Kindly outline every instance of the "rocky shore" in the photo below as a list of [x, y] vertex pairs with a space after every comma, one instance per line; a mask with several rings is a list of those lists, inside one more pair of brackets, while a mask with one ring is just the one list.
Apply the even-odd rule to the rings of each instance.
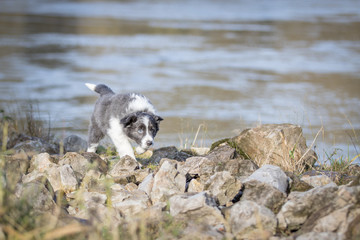
[[15, 153], [3, 157], [3, 175], [1, 181], [0, 239], [14, 239], [24, 235], [29, 238], [44, 239], [70, 238], [77, 239], [278, 239], [360, 239], [360, 167], [353, 164], [351, 176], [333, 172], [316, 170], [313, 166], [317, 159], [316, 153], [308, 148], [300, 126], [288, 124], [273, 124], [245, 130], [238, 136], [216, 142], [207, 152], [200, 155], [193, 151], [180, 151], [173, 147], [167, 147], [154, 150], [149, 158], [140, 158], [136, 161], [128, 157], [122, 158], [100, 154], [82, 152], [87, 145], [82, 139], [72, 135], [64, 141], [65, 155], [56, 154], [58, 145], [43, 142], [39, 139], [28, 139], [14, 145]]

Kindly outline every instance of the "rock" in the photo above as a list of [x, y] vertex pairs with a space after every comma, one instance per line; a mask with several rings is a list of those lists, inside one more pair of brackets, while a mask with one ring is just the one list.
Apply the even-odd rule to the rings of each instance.
[[193, 155], [198, 155], [196, 156], [202, 155], [206, 155], [208, 152], [209, 154], [210, 148], [202, 147], [203, 148], [195, 147], [191, 147], [191, 151]]
[[[45, 184], [40, 181], [34, 180], [34, 181], [23, 184], [22, 190], [19, 198], [20, 200], [18, 201], [25, 201], [31, 208], [37, 212], [51, 212], [53, 213], [55, 211], [56, 205], [53, 199], [54, 198], [53, 191], [50, 186]], [[50, 187], [50, 191], [49, 188]]]
[[88, 162], [92, 164], [92, 168], [90, 169], [95, 169], [100, 171], [101, 173], [106, 174], [108, 171], [108, 165], [107, 161], [101, 158], [98, 154], [89, 152], [83, 152], [85, 153], [81, 153], [81, 157], [82, 156], [88, 160]]
[[230, 208], [229, 212], [226, 216], [230, 226], [231, 232], [235, 235], [236, 239], [267, 239], [271, 236], [275, 234], [276, 230], [277, 222], [275, 214], [269, 209], [254, 202], [245, 200], [236, 203]]
[[322, 175], [312, 176], [306, 175], [302, 177], [301, 180], [307, 183], [313, 187], [325, 186], [326, 185], [330, 183], [333, 183], [331, 179], [327, 176], [326, 175]]
[[195, 179], [192, 179], [189, 183], [187, 192], [191, 193], [192, 192], [200, 192], [204, 191], [204, 184], [202, 184], [199, 180]]
[[37, 155], [34, 155], [30, 162], [30, 165], [29, 172], [31, 172], [36, 169], [36, 170], [40, 172], [44, 172], [49, 168], [55, 165], [56, 165], [54, 159], [47, 153], [41, 153]]
[[307, 191], [313, 188], [312, 186], [305, 182], [300, 180], [300, 178], [293, 173], [289, 172], [286, 172], [287, 177], [288, 175], [289, 181], [289, 186], [290, 192], [295, 191], [297, 191], [302, 192]]
[[150, 196], [154, 181], [154, 176], [152, 173], [150, 174], [139, 184], [138, 189], [145, 192], [148, 196]]
[[49, 143], [44, 141], [40, 139], [36, 139], [34, 140], [28, 140], [24, 142], [21, 142], [15, 145], [13, 149], [20, 151], [20, 150], [24, 151], [28, 153], [42, 153], [46, 152], [50, 154], [55, 154], [59, 153], [59, 147], [57, 144], [53, 143]]
[[180, 194], [172, 196], [169, 200], [170, 206], [170, 215], [184, 218], [188, 221], [199, 223], [205, 223], [210, 226], [215, 227], [219, 227], [221, 224], [224, 229], [225, 221], [219, 209], [217, 209], [215, 199], [205, 192], [199, 193], [190, 193]]
[[179, 173], [178, 169], [178, 165], [177, 161], [165, 159], [162, 164], [159, 170], [154, 177], [154, 181], [151, 193], [151, 199], [154, 204], [160, 201], [165, 201], [173, 195], [185, 192], [186, 178], [185, 176]]
[[250, 180], [252, 181], [245, 182], [244, 185], [243, 193], [240, 201], [251, 201], [255, 202], [260, 205], [268, 208], [276, 214], [277, 213], [278, 213], [281, 207], [285, 202], [286, 198], [286, 194], [282, 192], [270, 185], [266, 183], [261, 182], [254, 180]]
[[300, 228], [311, 215], [315, 212], [320, 210], [329, 205], [333, 205], [336, 201], [338, 188], [335, 186], [327, 185], [327, 186], [315, 188], [310, 190], [306, 192], [291, 192], [288, 197], [286, 203], [282, 207], [277, 215], [277, 217], [279, 224], [279, 229], [284, 230], [286, 229], [291, 230], [296, 230]]
[[76, 135], [71, 135], [67, 137], [66, 137], [63, 142], [64, 146], [64, 151], [67, 152], [85, 152], [87, 149], [87, 141]]
[[284, 193], [288, 192], [287, 191], [288, 185], [288, 178], [284, 172], [282, 171], [280, 167], [271, 165], [264, 165], [247, 178], [246, 179], [245, 181], [255, 180], [266, 183], [278, 189]]
[[144, 169], [139, 169], [134, 172], [135, 180], [136, 178], [136, 183], [139, 184], [144, 181], [145, 178], [152, 172], [150, 168], [146, 168]]
[[314, 151], [307, 151], [306, 141], [303, 136], [301, 127], [296, 125], [288, 124], [266, 124], [259, 127], [244, 130], [240, 135], [232, 139], [236, 146], [240, 149], [260, 166], [266, 164], [270, 164], [279, 166], [286, 171], [293, 171], [311, 166], [316, 162], [317, 157]]
[[111, 200], [112, 206], [120, 212], [122, 216], [129, 217], [130, 217], [141, 212], [150, 206], [150, 201], [148, 195], [143, 191], [139, 190], [135, 190], [131, 192], [125, 189], [125, 188], [118, 184], [114, 184], [111, 188]]
[[200, 177], [200, 182], [204, 183], [213, 175], [217, 172], [228, 171], [233, 176], [241, 177], [245, 177], [250, 175], [258, 168], [251, 160], [245, 159], [241, 157], [236, 158], [236, 150], [228, 145], [222, 145], [215, 148], [207, 155], [203, 156], [196, 156], [188, 158], [183, 166], [180, 166], [180, 172], [184, 175], [189, 175], [192, 177]]
[[218, 200], [220, 205], [224, 205], [228, 202], [232, 200], [239, 192], [241, 190], [242, 184], [234, 177], [228, 172], [226, 171], [221, 171], [223, 172], [218, 172], [213, 175], [209, 179], [205, 184], [205, 185], [204, 189], [210, 191]]
[[340, 240], [344, 239], [344, 236], [333, 232], [309, 232], [307, 233], [306, 233], [297, 237], [296, 240], [310, 240], [308, 239], [315, 240]]
[[191, 155], [181, 151], [178, 151], [176, 147], [175, 146], [171, 146], [169, 147], [165, 147], [157, 149], [153, 151], [153, 155], [147, 160], [143, 160], [145, 165], [151, 164], [156, 165], [157, 165], [160, 163], [161, 159], [166, 158], [176, 160], [181, 162], [186, 160], [187, 158], [191, 157]]
[[75, 175], [73, 170], [70, 165], [66, 164], [64, 165], [59, 167], [60, 178], [61, 182], [61, 187], [64, 192], [68, 193], [76, 190], [78, 186], [78, 183]]
[[135, 169], [139, 169], [139, 163], [134, 159], [128, 156], [124, 156], [126, 157], [123, 157], [112, 166], [108, 174], [113, 177], [120, 177], [122, 176], [131, 174]]
[[21, 182], [22, 178], [26, 173], [29, 167], [29, 162], [26, 154], [17, 154], [11, 157], [5, 158], [5, 165], [4, 170], [6, 182], [6, 187], [11, 191], [13, 191], [18, 183]]

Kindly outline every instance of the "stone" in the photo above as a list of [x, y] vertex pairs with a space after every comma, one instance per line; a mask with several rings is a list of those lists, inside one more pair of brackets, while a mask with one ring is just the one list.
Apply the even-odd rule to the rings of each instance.
[[191, 155], [181, 151], [177, 151], [179, 150], [174, 146], [169, 146], [171, 147], [165, 147], [157, 149], [153, 151], [153, 155], [147, 160], [146, 161], [145, 165], [151, 164], [155, 165], [159, 165], [160, 161], [164, 158], [176, 160], [182, 162], [186, 160], [187, 158], [191, 157]]
[[156, 203], [161, 201], [165, 201], [173, 195], [185, 192], [186, 181], [186, 177], [180, 173], [179, 173], [178, 169], [178, 165], [177, 161], [165, 159], [162, 163], [158, 171], [154, 177], [154, 181], [152, 189], [150, 196], [151, 196], [151, 202]]
[[17, 156], [13, 156], [11, 157], [5, 158], [4, 174], [5, 174], [6, 181], [6, 185], [9, 190], [12, 191], [16, 188], [16, 185], [20, 182], [21, 182], [23, 176], [26, 174], [29, 167], [29, 162], [26, 154], [17, 154]]
[[295, 171], [299, 169], [305, 169], [314, 164], [317, 159], [316, 153], [312, 150], [308, 150], [306, 143], [306, 140], [303, 136], [301, 127], [297, 125], [287, 124], [266, 124], [258, 127], [245, 130], [231, 140], [236, 144], [238, 149], [240, 149], [260, 166], [266, 164], [270, 164], [280, 166], [285, 171]]
[[131, 174], [134, 170], [139, 169], [139, 163], [134, 159], [128, 156], [127, 156], [120, 158], [120, 160], [113, 164], [113, 165], [108, 173], [110, 176], [115, 177], [120, 177], [125, 175], [129, 175], [130, 172]]
[[192, 154], [197, 156], [204, 155], [208, 154], [210, 150], [210, 148], [203, 147], [199, 148], [201, 147], [191, 147], [191, 149], [190, 149]]
[[66, 164], [64, 165], [59, 167], [60, 178], [61, 182], [61, 187], [64, 192], [68, 193], [76, 190], [78, 186], [78, 183], [75, 175], [73, 170], [70, 165]]
[[40, 172], [44, 172], [49, 168], [54, 165], [58, 165], [54, 163], [54, 161], [48, 153], [41, 153], [37, 155], [34, 155], [30, 162], [30, 165], [29, 172], [31, 172], [36, 169], [36, 170]]
[[63, 140], [64, 147], [64, 151], [67, 152], [85, 152], [87, 149], [87, 141], [76, 135], [70, 135]]
[[283, 230], [287, 229], [291, 231], [292, 230], [298, 230], [313, 213], [322, 209], [329, 205], [333, 205], [336, 201], [337, 197], [337, 193], [338, 187], [331, 185], [326, 185], [326, 186], [315, 188], [305, 192], [291, 192], [288, 197], [286, 202], [282, 207], [277, 215], [279, 225], [279, 229]]
[[240, 201], [251, 201], [256, 203], [259, 205], [264, 206], [270, 209], [273, 213], [278, 213], [281, 207], [285, 202], [286, 198], [286, 194], [266, 183], [260, 182], [255, 180], [251, 180], [244, 183], [244, 187], [242, 195]]
[[236, 203], [231, 207], [227, 216], [226, 217], [229, 223], [232, 232], [237, 239], [267, 239], [271, 236], [275, 234], [276, 230], [277, 222], [275, 214], [271, 210], [252, 201], [245, 200]]
[[302, 192], [307, 191], [313, 188], [312, 186], [305, 182], [300, 180], [300, 179], [298, 176], [291, 172], [285, 172], [289, 179], [289, 186], [290, 192], [295, 191], [297, 191]]
[[148, 196], [150, 196], [153, 186], [154, 180], [154, 176], [152, 173], [150, 174], [139, 184], [138, 189], [145, 192]]
[[266, 183], [276, 188], [285, 193], [287, 192], [288, 184], [288, 178], [286, 174], [282, 171], [280, 167], [272, 165], [263, 165], [262, 167], [257, 170], [247, 178], [246, 177], [246, 181], [255, 180]]
[[49, 143], [44, 141], [40, 139], [36, 139], [34, 140], [28, 140], [24, 142], [21, 142], [15, 145], [13, 148], [14, 149], [18, 151], [24, 151], [27, 153], [42, 153], [46, 152], [50, 154], [58, 154], [59, 152], [59, 147], [57, 144], [53, 143]]
[[107, 165], [105, 161], [100, 158], [97, 154], [91, 153], [85, 153], [82, 155], [78, 153], [72, 152], [67, 152], [59, 162], [59, 165], [63, 165], [67, 164], [71, 166], [74, 171], [80, 174], [81, 178], [85, 177], [86, 172], [90, 170], [91, 169], [98, 169], [103, 173], [107, 171]]
[[198, 193], [190, 193], [180, 194], [172, 196], [169, 200], [170, 208], [170, 214], [175, 217], [185, 218], [189, 222], [194, 222], [198, 224], [202, 223], [206, 223], [206, 225], [213, 227], [217, 227], [222, 226], [223, 229], [225, 224], [226, 226], [225, 220], [222, 215], [220, 211], [217, 207], [215, 199], [205, 192]]
[[224, 205], [228, 202], [232, 200], [239, 192], [241, 190], [242, 184], [233, 176], [228, 172], [226, 171], [221, 171], [223, 172], [218, 172], [211, 176], [205, 184], [204, 188], [205, 190], [209, 190], [212, 195], [216, 197], [219, 202], [220, 205]]
[[120, 212], [122, 216], [129, 217], [130, 217], [143, 211], [151, 205], [150, 199], [149, 198], [147, 194], [143, 191], [139, 190], [135, 190], [131, 192], [127, 190], [122, 186], [118, 184], [114, 184], [111, 188], [111, 200], [112, 206]]
[[203, 184], [197, 179], [191, 179], [191, 181], [189, 183], [187, 192], [191, 193], [192, 192], [200, 192], [204, 191], [204, 184]]
[[33, 209], [38, 212], [54, 212], [56, 207], [56, 204], [53, 199], [54, 197], [53, 190], [48, 188], [50, 186], [45, 184], [40, 181], [34, 180], [34, 181], [23, 184], [22, 190], [20, 194], [19, 201], [26, 201], [27, 204]]
[[345, 239], [343, 235], [332, 232], [309, 232], [304, 234], [303, 234], [297, 237], [296, 240], [310, 240], [308, 239], [315, 240], [341, 240]]
[[301, 180], [307, 183], [313, 187], [317, 187], [324, 186], [330, 183], [334, 183], [333, 182], [328, 176], [324, 175], [320, 175], [312, 176], [306, 175], [302, 177]]

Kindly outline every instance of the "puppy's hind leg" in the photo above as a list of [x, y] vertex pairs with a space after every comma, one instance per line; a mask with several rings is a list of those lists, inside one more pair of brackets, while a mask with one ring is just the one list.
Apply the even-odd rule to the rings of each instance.
[[98, 126], [92, 122], [91, 122], [89, 127], [88, 134], [88, 147], [87, 152], [96, 152], [97, 146], [98, 146], [100, 141], [104, 136], [104, 135]]

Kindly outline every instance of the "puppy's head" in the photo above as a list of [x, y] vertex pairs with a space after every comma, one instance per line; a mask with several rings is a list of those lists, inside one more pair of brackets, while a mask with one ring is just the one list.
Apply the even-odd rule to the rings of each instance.
[[123, 124], [125, 134], [131, 139], [135, 141], [139, 145], [136, 149], [138, 153], [143, 153], [153, 145], [155, 137], [159, 129], [159, 124], [163, 119], [156, 115], [150, 113], [144, 112], [138, 112], [125, 116], [121, 121], [122, 126]]

